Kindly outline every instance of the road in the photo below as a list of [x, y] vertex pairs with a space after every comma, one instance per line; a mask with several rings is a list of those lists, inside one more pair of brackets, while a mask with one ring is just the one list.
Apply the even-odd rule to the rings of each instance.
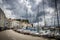
[[28, 35], [21, 34], [16, 32], [12, 30], [4, 30], [6, 31], [1, 31], [0, 34], [0, 40], [48, 40], [48, 39], [40, 37], [39, 37]]

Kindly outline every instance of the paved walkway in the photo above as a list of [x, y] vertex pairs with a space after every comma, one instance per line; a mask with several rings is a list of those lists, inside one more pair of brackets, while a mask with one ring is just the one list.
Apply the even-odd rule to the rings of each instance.
[[47, 39], [41, 37], [37, 37], [28, 35], [21, 34], [13, 31], [14, 30], [4, 30], [6, 31], [1, 31], [0, 34], [0, 40], [49, 40]]

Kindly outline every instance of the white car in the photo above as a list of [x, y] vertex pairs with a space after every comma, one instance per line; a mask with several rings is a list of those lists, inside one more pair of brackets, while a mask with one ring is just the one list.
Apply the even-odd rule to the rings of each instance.
[[55, 38], [59, 38], [60, 40], [60, 33], [58, 32], [56, 33], [55, 34]]
[[40, 34], [36, 31], [30, 31], [30, 34], [33, 35], [38, 35]]
[[23, 30], [22, 32], [26, 34], [29, 34], [30, 32], [30, 30]]
[[24, 31], [22, 30], [24, 29], [18, 29], [15, 31], [20, 32]]
[[51, 30], [41, 30], [40, 33], [41, 36], [49, 36], [51, 32], [49, 31]]
[[60, 34], [58, 33], [56, 33], [55, 36], [59, 36]]

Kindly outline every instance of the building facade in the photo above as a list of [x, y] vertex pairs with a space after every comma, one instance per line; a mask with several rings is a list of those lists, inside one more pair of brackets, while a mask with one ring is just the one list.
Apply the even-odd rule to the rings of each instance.
[[10, 19], [10, 28], [16, 28], [20, 29], [18, 28], [28, 27], [32, 27], [32, 23], [31, 25], [28, 21], [27, 23], [27, 20], [15, 19]]
[[8, 20], [5, 15], [1, 8], [0, 9], [0, 29], [2, 29], [3, 31], [4, 28], [9, 26]]

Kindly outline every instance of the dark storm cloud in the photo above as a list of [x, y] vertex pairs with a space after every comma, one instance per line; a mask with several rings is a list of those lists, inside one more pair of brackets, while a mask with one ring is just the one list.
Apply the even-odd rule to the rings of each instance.
[[[10, 14], [17, 16], [15, 17], [18, 18], [24, 16], [25, 18], [26, 14], [26, 13], [24, 9], [23, 10], [23, 5], [22, 4], [18, 4], [20, 3], [16, 0], [3, 0], [3, 2], [5, 5], [9, 5], [10, 7], [5, 6], [8, 7], [5, 9], [12, 10], [14, 12]], [[23, 13], [23, 11], [24, 11], [24, 12]], [[23, 16], [23, 14], [24, 14], [24, 15]]]
[[[53, 16], [55, 13], [54, 11], [55, 11], [55, 0], [44, 0], [44, 4], [43, 4], [43, 0], [41, 1], [41, 0], [2, 0], [3, 3], [0, 2], [0, 6], [2, 6], [1, 8], [5, 8], [5, 9], [2, 9], [6, 11], [6, 10], [9, 11], [10, 11], [4, 14], [8, 14], [9, 15], [9, 12], [11, 12], [9, 17], [11, 17], [11, 18], [14, 17], [14, 18], [24, 18], [25, 19], [27, 18], [29, 21], [33, 23], [33, 22], [43, 22], [43, 19], [44, 19], [44, 14], [46, 16], [46, 21], [47, 19], [50, 19], [51, 22], [51, 16]], [[58, 7], [59, 14], [60, 13], [60, 0], [57, 1], [57, 7]], [[38, 18], [42, 16], [42, 18]], [[44, 9], [43, 6], [44, 6]], [[50, 17], [50, 18], [47, 17]], [[26, 2], [24, 3], [24, 2]], [[38, 7], [38, 6], [40, 6]], [[5, 9], [7, 9], [5, 10]], [[60, 16], [60, 14], [59, 15]], [[3, 5], [3, 6], [2, 5]], [[60, 17], [59, 18], [60, 18]], [[48, 23], [47, 24], [48, 24]]]

